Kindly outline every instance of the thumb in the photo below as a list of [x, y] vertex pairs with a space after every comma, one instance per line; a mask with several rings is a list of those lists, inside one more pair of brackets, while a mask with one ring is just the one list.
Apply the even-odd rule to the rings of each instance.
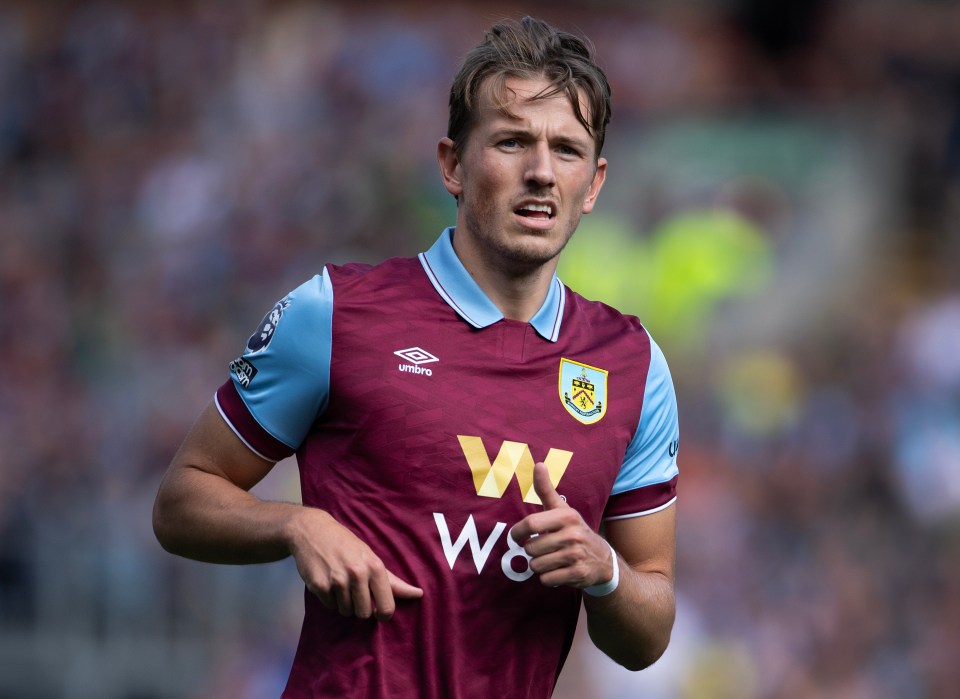
[[423, 595], [423, 590], [401, 579], [390, 571], [389, 576], [390, 587], [394, 597], [402, 599], [420, 599]]
[[533, 483], [535, 491], [542, 501], [545, 510], [564, 508], [568, 507], [566, 501], [559, 495], [550, 479], [548, 468], [541, 462], [537, 462], [534, 467]]

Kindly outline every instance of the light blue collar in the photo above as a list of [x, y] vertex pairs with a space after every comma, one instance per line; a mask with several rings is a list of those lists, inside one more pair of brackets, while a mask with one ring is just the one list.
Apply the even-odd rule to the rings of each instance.
[[[429, 279], [444, 301], [466, 321], [476, 328], [484, 328], [504, 319], [502, 313], [474, 280], [456, 255], [452, 244], [454, 227], [446, 228], [439, 238], [428, 251], [419, 254], [419, 259]], [[529, 323], [541, 336], [552, 342], [558, 341], [565, 302], [565, 288], [554, 273], [546, 299]]]

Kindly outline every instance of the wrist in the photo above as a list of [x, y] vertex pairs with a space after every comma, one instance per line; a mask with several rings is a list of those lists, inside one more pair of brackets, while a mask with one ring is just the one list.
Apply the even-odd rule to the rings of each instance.
[[611, 578], [606, 582], [593, 585], [583, 589], [585, 594], [595, 597], [601, 597], [609, 595], [616, 590], [619, 584], [619, 565], [617, 553], [609, 543], [605, 542], [609, 547], [611, 555], [613, 572]]
[[325, 511], [301, 505], [288, 504], [284, 503], [284, 515], [280, 524], [280, 538], [290, 554], [294, 554], [305, 542], [309, 542], [315, 532], [318, 525], [323, 523], [325, 517], [330, 518]]

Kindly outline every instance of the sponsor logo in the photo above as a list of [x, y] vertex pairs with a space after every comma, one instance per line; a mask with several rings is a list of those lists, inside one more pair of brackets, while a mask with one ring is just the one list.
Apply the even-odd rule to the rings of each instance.
[[[533, 504], [543, 504], [533, 485], [534, 459], [527, 444], [504, 440], [492, 464], [480, 437], [457, 435], [460, 445], [472, 474], [477, 495], [482, 497], [501, 498], [514, 475], [521, 490], [523, 502]], [[550, 448], [543, 462], [547, 467], [553, 487], [558, 486], [572, 458], [573, 452]]]
[[[497, 521], [487, 533], [482, 532], [471, 513], [458, 533], [454, 534], [444, 514], [434, 511], [433, 515], [444, 556], [451, 570], [455, 568], [458, 559], [466, 549], [478, 576], [482, 574], [494, 550], [501, 539], [505, 540], [507, 547], [499, 559], [501, 573], [511, 581], [522, 582], [535, 575], [529, 564], [531, 559], [510, 534], [507, 523]], [[515, 475], [525, 503], [543, 504], [533, 487], [534, 458], [527, 444], [504, 440], [492, 464], [481, 437], [457, 435], [459, 442], [472, 474], [477, 496], [501, 498]], [[573, 452], [551, 448], [543, 461], [547, 468], [554, 487], [559, 484], [572, 458]]]
[[405, 360], [409, 364], [398, 364], [398, 369], [402, 372], [432, 376], [432, 371], [430, 368], [421, 366], [422, 365], [440, 361], [437, 357], [423, 349], [418, 347], [413, 347], [395, 351], [394, 354]]
[[243, 388], [247, 388], [257, 373], [257, 369], [253, 364], [242, 357], [239, 357], [230, 362], [229, 368], [231, 372], [237, 379]]
[[568, 413], [583, 424], [593, 424], [602, 419], [607, 409], [607, 385], [608, 371], [568, 359], [562, 358], [560, 362], [559, 379], [559, 394], [562, 404]]
[[669, 443], [668, 452], [670, 457], [674, 457], [677, 455], [679, 447], [679, 440], [675, 440]]
[[258, 328], [249, 338], [246, 347], [249, 352], [255, 353], [263, 351], [269, 344], [273, 337], [279, 322], [283, 315], [284, 310], [289, 307], [290, 303], [289, 298], [285, 298], [280, 301], [265, 315]]
[[[507, 528], [507, 523], [497, 522], [481, 544], [478, 528], [471, 514], [455, 540], [451, 535], [445, 516], [440, 513], [432, 513], [439, 533], [444, 554], [451, 571], [463, 549], [469, 547], [471, 558], [478, 575], [481, 574], [497, 541]], [[507, 551], [501, 556], [500, 563], [501, 572], [509, 579], [519, 583], [528, 579], [534, 574], [528, 565], [531, 559], [520, 545], [516, 543], [508, 531], [506, 535]], [[518, 562], [521, 570], [516, 570]]]

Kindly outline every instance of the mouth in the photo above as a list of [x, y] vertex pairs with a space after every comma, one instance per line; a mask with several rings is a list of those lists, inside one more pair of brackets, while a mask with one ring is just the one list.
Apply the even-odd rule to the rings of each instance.
[[531, 203], [524, 203], [514, 211], [519, 216], [533, 220], [548, 221], [555, 217], [555, 210], [553, 204]]

